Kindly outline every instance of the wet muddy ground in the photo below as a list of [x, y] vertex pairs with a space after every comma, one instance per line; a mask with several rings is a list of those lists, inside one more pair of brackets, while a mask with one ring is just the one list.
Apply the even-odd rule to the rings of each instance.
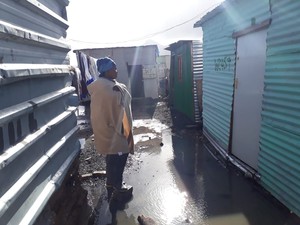
[[[114, 224], [125, 225], [131, 225], [138, 224], [137, 218], [140, 214], [150, 217], [159, 225], [177, 225], [182, 224], [217, 225], [293, 225], [300, 224], [298, 219], [285, 208], [252, 181], [246, 178], [237, 170], [219, 159], [209, 151], [209, 144], [202, 136], [201, 127], [190, 125], [188, 121], [178, 115], [171, 113], [166, 101], [140, 100], [133, 102], [132, 106], [134, 119], [134, 126], [135, 154], [129, 156], [124, 175], [124, 181], [133, 186], [133, 198], [124, 206], [123, 210], [112, 212], [109, 208], [106, 198], [105, 177], [99, 173], [93, 176], [88, 176], [82, 180], [82, 185], [88, 192], [88, 202], [94, 209], [94, 225]], [[105, 164], [104, 157], [96, 153], [93, 142], [93, 136], [86, 118], [79, 122], [81, 128], [81, 136], [85, 141], [85, 146], [81, 153], [79, 173], [83, 176], [98, 171], [105, 171]], [[83, 114], [89, 114], [88, 107], [81, 108]]]

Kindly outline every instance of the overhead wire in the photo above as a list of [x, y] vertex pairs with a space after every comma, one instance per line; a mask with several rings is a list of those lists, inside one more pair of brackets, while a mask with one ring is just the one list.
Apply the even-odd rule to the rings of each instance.
[[123, 41], [111, 42], [93, 42], [80, 40], [72, 39], [67, 39], [67, 40], [76, 42], [90, 44], [99, 45], [116, 44], [120, 44], [130, 42], [140, 41], [148, 39], [158, 35], [161, 34], [165, 33], [171, 30], [181, 26], [190, 22], [196, 19], [196, 18], [200, 18], [216, 7], [222, 3], [216, 3], [216, 4], [208, 8], [199, 14], [196, 15], [190, 19], [187, 20], [183, 22], [170, 27], [157, 32], [152, 33], [138, 38]]

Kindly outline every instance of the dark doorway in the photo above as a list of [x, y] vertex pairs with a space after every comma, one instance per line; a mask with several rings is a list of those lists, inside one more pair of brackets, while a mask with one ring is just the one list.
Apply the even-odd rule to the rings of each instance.
[[142, 65], [127, 65], [128, 70], [129, 74], [130, 86], [131, 90], [131, 94], [133, 98], [143, 98], [145, 97], [144, 92], [143, 78], [142, 71]]

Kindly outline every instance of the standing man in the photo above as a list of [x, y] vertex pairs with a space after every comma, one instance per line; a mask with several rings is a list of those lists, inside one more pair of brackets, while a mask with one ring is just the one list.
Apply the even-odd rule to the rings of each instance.
[[125, 85], [116, 81], [117, 75], [117, 70], [116, 63], [109, 57], [97, 59], [97, 69], [99, 73], [99, 78], [92, 82], [88, 86], [88, 90], [91, 96], [91, 122], [94, 135], [96, 150], [100, 153], [106, 155], [106, 173], [107, 177], [106, 182], [106, 186], [108, 194], [108, 200], [122, 200], [124, 196], [131, 197], [133, 189], [131, 186], [128, 186], [123, 183], [123, 174], [127, 159], [129, 153], [134, 154], [134, 146], [132, 130], [131, 96]]

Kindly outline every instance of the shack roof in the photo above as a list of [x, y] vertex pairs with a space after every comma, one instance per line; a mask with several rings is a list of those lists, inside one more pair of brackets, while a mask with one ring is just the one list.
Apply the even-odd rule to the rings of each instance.
[[171, 44], [166, 48], [164, 49], [167, 50], [171, 51], [177, 48], [182, 45], [187, 43], [191, 43], [193, 41], [191, 40], [181, 40], [179, 41]]
[[199, 27], [200, 27], [205, 23], [214, 17], [218, 14], [224, 11], [229, 4], [233, 2], [237, 1], [239, 0], [225, 0], [224, 2], [206, 14], [198, 21], [194, 24], [194, 28]]
[[74, 53], [80, 51], [89, 50], [93, 50], [110, 49], [126, 49], [135, 48], [133, 49], [138, 48], [153, 48], [157, 51], [159, 51], [158, 46], [154, 44], [152, 45], [145, 45], [129, 46], [117, 46], [103, 47], [93, 48], [89, 48], [77, 49], [73, 50]]

